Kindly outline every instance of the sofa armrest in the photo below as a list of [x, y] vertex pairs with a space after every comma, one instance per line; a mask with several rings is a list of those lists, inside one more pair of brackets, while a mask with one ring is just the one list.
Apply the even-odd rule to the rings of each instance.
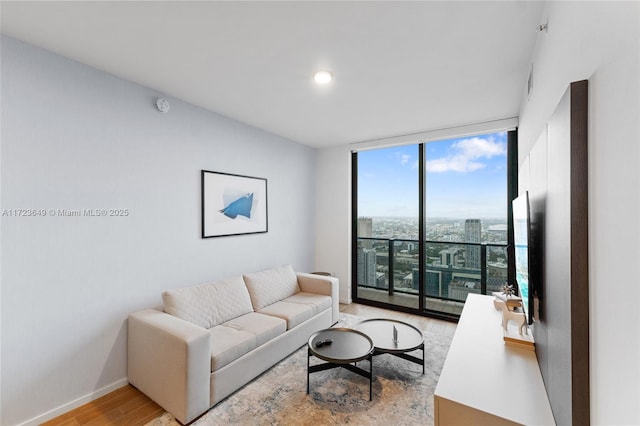
[[297, 272], [298, 283], [300, 287], [301, 291], [325, 295], [330, 296], [332, 300], [332, 324], [338, 322], [339, 316], [339, 278], [305, 273]]
[[144, 393], [183, 423], [188, 423], [210, 408], [211, 337], [206, 329], [156, 309], [148, 309], [128, 315], [128, 379], [130, 383]]

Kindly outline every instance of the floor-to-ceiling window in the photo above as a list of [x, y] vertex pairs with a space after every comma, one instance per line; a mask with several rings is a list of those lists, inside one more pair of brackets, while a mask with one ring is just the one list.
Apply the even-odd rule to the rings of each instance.
[[358, 177], [357, 196], [358, 214], [356, 226], [357, 242], [355, 251], [356, 263], [355, 267], [359, 298], [419, 309], [418, 281], [413, 280], [414, 271], [418, 270], [419, 256], [419, 162], [419, 145], [404, 146], [365, 151], [358, 154]]
[[508, 157], [509, 149], [515, 149], [515, 140], [508, 144], [508, 131], [447, 140], [362, 151], [353, 154], [354, 185], [353, 190], [353, 209], [354, 213], [353, 292], [356, 301], [445, 316], [457, 316], [460, 312], [468, 293], [490, 294], [501, 289], [508, 280], [508, 207], [512, 198], [508, 192], [509, 171], [518, 165]]

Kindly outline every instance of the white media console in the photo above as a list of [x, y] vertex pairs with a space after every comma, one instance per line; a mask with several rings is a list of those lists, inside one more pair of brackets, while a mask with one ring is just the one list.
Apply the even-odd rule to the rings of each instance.
[[502, 314], [494, 308], [493, 296], [469, 294], [463, 310], [434, 394], [435, 425], [476, 425], [480, 424], [503, 425], [523, 424], [528, 425], [555, 425], [554, 419], [535, 353], [534, 351], [507, 346], [503, 341]]

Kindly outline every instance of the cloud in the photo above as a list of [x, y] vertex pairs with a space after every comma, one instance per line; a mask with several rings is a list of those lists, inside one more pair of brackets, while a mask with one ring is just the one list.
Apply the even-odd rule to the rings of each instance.
[[490, 158], [499, 155], [506, 155], [506, 146], [498, 142], [494, 142], [493, 137], [485, 139], [474, 137], [475, 138], [465, 139], [452, 144], [452, 148], [461, 152], [461, 155], [471, 158]]
[[505, 144], [494, 141], [493, 137], [487, 138], [474, 137], [456, 142], [451, 145], [451, 153], [446, 157], [426, 161], [426, 168], [427, 172], [436, 173], [441, 173], [451, 171], [466, 173], [475, 171], [486, 167], [486, 164], [478, 160], [485, 159], [489, 159], [495, 156], [499, 156], [506, 155], [506, 148]]
[[460, 155], [452, 157], [429, 160], [426, 164], [427, 172], [437, 173], [441, 173], [449, 171], [464, 172], [471, 172], [485, 167], [486, 165], [482, 163], [472, 161]]
[[394, 158], [395, 160], [400, 162], [400, 165], [404, 167], [406, 165], [409, 163], [412, 157], [411, 154], [408, 154], [400, 152], [394, 152]]

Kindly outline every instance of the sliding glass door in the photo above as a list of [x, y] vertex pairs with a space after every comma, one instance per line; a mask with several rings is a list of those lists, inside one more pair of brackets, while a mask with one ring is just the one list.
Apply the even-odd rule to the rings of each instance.
[[353, 203], [354, 239], [352, 292], [357, 302], [447, 317], [456, 317], [461, 311], [464, 301], [469, 293], [490, 294], [501, 289], [508, 279], [507, 239], [509, 227], [508, 206], [512, 197], [508, 193], [509, 170], [517, 166], [507, 155], [509, 149], [515, 149], [515, 131], [509, 144], [506, 131], [477, 136], [365, 151], [353, 153]]

